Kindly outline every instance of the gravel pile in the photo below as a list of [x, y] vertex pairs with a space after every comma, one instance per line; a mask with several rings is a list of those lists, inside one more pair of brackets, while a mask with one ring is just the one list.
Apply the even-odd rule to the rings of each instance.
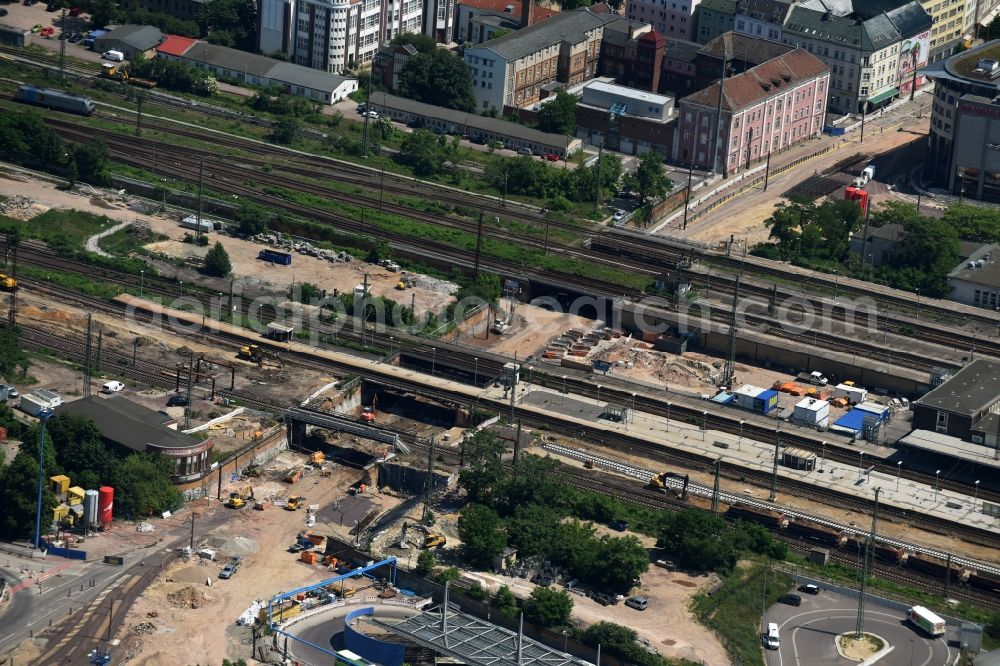
[[410, 273], [409, 275], [413, 282], [413, 286], [428, 290], [445, 295], [451, 294], [458, 290], [459, 286], [457, 284], [447, 281], [420, 274], [416, 274]]
[[133, 626], [133, 631], [138, 634], [152, 634], [156, 632], [156, 626], [151, 623], [147, 622], [143, 622]]

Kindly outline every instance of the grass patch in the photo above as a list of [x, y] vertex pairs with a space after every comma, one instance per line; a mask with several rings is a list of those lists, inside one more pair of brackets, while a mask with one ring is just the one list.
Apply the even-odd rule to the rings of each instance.
[[18, 269], [18, 276], [32, 278], [54, 284], [89, 295], [102, 297], [110, 300], [126, 291], [124, 286], [97, 280], [90, 280], [80, 275], [67, 273], [55, 270], [21, 265]]
[[129, 226], [114, 233], [99, 239], [99, 247], [106, 252], [114, 255], [126, 257], [134, 253], [139, 254], [144, 253], [144, 246], [151, 242], [166, 240], [168, 236], [161, 234], [147, 233], [133, 226]]
[[3, 221], [18, 225], [25, 237], [44, 241], [53, 248], [82, 248], [88, 238], [116, 224], [116, 222], [106, 217], [80, 211], [52, 209], [27, 221], [18, 221], [6, 217]]
[[[732, 660], [747, 666], [764, 666], [761, 654], [760, 621], [761, 600], [764, 584], [765, 564], [755, 561], [748, 566], [736, 568], [719, 589], [712, 594], [700, 594], [693, 599], [692, 610], [701, 623], [715, 632]], [[767, 574], [766, 607], [773, 605], [778, 598], [794, 586], [794, 581], [785, 574], [771, 570]]]

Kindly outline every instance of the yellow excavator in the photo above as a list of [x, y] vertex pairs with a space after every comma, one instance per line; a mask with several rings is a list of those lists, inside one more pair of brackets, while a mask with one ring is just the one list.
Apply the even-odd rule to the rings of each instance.
[[294, 511], [299, 509], [305, 503], [305, 498], [301, 496], [291, 496], [287, 498], [286, 503], [284, 508], [289, 511]]
[[104, 63], [102, 67], [101, 77], [104, 78], [146, 88], [152, 88], [158, 84], [154, 81], [140, 78], [132, 77], [129, 73], [127, 69], [118, 64], [112, 63]]
[[228, 500], [226, 503], [226, 507], [237, 509], [243, 508], [248, 502], [254, 500], [254, 494], [251, 486], [244, 486], [244, 487], [235, 492], [231, 492]]
[[669, 492], [668, 491], [667, 479], [672, 478], [678, 478], [683, 479], [683, 483], [682, 488], [679, 494], [675, 493], [679, 499], [686, 499], [689, 480], [689, 475], [676, 473], [667, 471], [655, 475], [651, 477], [648, 483], [649, 488], [665, 493]]

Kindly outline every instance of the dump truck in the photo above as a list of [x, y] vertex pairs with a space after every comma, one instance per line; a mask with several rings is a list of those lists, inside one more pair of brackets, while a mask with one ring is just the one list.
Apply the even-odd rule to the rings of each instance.
[[292, 511], [298, 510], [304, 504], [305, 498], [301, 496], [291, 496], [287, 498], [286, 503], [284, 508], [287, 510]]
[[291, 484], [295, 483], [301, 479], [303, 474], [302, 470], [298, 468], [292, 468], [287, 470], [283, 477], [283, 481]]

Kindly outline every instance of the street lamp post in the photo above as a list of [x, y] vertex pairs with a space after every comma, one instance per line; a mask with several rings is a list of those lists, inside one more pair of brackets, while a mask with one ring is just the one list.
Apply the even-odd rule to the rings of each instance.
[[902, 461], [898, 461], [897, 464], [897, 478], [896, 491], [898, 492], [899, 488], [901, 469]]
[[478, 387], [478, 357], [474, 357], [474, 385]]
[[669, 402], [667, 404], [666, 423], [669, 424], [670, 419], [670, 415], [672, 404], [673, 403]]
[[598, 408], [600, 405], [601, 393], [602, 385], [597, 385], [596, 399], [598, 404]]
[[144, 269], [140, 269], [140, 298], [144, 297], [143, 296], [144, 282]]
[[863, 477], [864, 468], [863, 459], [864, 453], [862, 450], [859, 454], [859, 483]]
[[821, 444], [821, 452], [820, 469], [823, 470], [825, 463], [825, 448], [827, 443], [824, 440]]
[[39, 466], [35, 531], [34, 547], [37, 551], [40, 546], [42, 505], [44, 473], [44, 446], [45, 424], [48, 419], [54, 414], [52, 408], [45, 408], [38, 413], [38, 417], [40, 426], [39, 431]]
[[740, 420], [739, 425], [738, 448], [739, 451], [741, 451], [741, 445], [744, 427], [745, 421]]
[[939, 468], [935, 473], [936, 476], [935, 481], [935, 486], [934, 490], [935, 492], [934, 499], [936, 503], [937, 497], [939, 489], [939, 476], [941, 471]]
[[973, 509], [975, 512], [978, 502], [978, 491], [980, 480], [976, 480], [974, 483], [974, 498]]
[[436, 347], [432, 347], [432, 377], [435, 373], [436, 361]]

